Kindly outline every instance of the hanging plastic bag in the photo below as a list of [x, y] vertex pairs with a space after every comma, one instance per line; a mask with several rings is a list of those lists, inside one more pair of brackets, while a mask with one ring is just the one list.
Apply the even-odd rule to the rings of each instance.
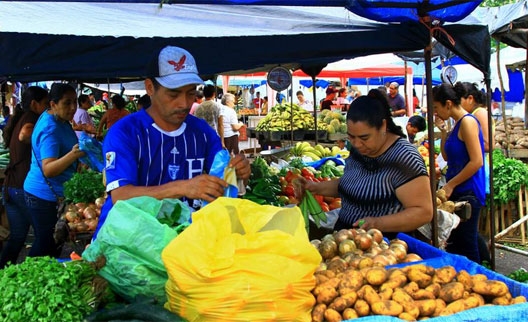
[[310, 244], [304, 225], [303, 217], [298, 207], [288, 208], [260, 205], [245, 199], [229, 198], [221, 197], [193, 214], [193, 223], [163, 250], [162, 259], [166, 267], [169, 278], [166, 287], [168, 300], [165, 307], [189, 321], [311, 321], [311, 310], [316, 300], [310, 292], [315, 285], [313, 274], [321, 261], [320, 253]]
[[138, 296], [155, 297], [163, 301], [166, 299], [165, 286], [168, 276], [165, 268], [161, 259], [161, 252], [166, 245], [178, 235], [183, 229], [189, 225], [190, 211], [187, 205], [177, 199], [167, 199], [159, 200], [151, 197], [143, 196], [117, 202], [111, 209], [104, 224], [100, 229], [97, 239], [82, 253], [83, 258], [89, 261], [96, 261], [99, 256], [103, 255], [106, 260], [106, 264], [98, 273], [109, 282], [113, 291], [129, 301], [133, 301]]
[[[231, 158], [228, 151], [223, 149], [216, 153], [215, 157], [212, 164], [209, 174], [215, 176], [224, 180], [228, 183], [228, 187], [224, 188], [224, 194], [223, 196], [227, 197], [236, 198], [238, 195], [238, 189], [236, 173], [235, 169], [233, 167], [229, 167], [229, 163]], [[202, 201], [202, 207], [208, 204], [206, 201]]]
[[81, 158], [81, 162], [87, 165], [92, 169], [97, 171], [102, 172], [104, 165], [104, 161], [102, 149], [102, 144], [96, 139], [90, 136], [83, 131], [79, 138], [79, 149], [87, 154]]

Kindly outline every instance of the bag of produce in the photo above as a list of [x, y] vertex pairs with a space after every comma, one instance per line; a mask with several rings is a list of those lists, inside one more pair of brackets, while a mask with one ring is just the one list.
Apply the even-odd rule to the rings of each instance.
[[99, 256], [105, 256], [106, 264], [98, 273], [109, 282], [113, 291], [120, 295], [127, 300], [132, 301], [138, 296], [155, 297], [161, 300], [165, 300], [165, 284], [167, 280], [167, 273], [161, 258], [161, 252], [169, 242], [177, 236], [179, 232], [189, 225], [190, 211], [187, 205], [177, 199], [167, 199], [159, 200], [151, 197], [144, 196], [118, 202], [111, 209], [104, 224], [99, 231], [97, 239], [82, 253], [83, 258], [89, 261], [96, 261]]
[[313, 275], [321, 260], [319, 253], [310, 243], [305, 229], [303, 217], [298, 207], [288, 208], [260, 205], [248, 200], [221, 197], [193, 214], [193, 223], [162, 251], [162, 259], [169, 277], [166, 287], [168, 301], [164, 307], [190, 321], [311, 321], [310, 313], [315, 301], [310, 292], [316, 283]]
[[102, 149], [102, 144], [96, 139], [90, 136], [84, 132], [82, 132], [79, 138], [79, 149], [87, 154], [81, 158], [81, 162], [87, 165], [92, 169], [97, 171], [102, 172], [104, 168], [104, 161]]

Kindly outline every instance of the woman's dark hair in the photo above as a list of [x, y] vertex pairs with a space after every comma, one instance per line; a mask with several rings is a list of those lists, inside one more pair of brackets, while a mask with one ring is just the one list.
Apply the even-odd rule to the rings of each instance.
[[64, 83], [53, 83], [50, 90], [49, 96], [49, 100], [55, 103], [58, 103], [60, 99], [62, 99], [66, 93], [72, 92], [76, 94], [75, 88], [68, 84]]
[[79, 106], [85, 103], [85, 102], [90, 100], [89, 96], [85, 94], [81, 94], [80, 96], [79, 94], [78, 100], [78, 104]]
[[9, 145], [14, 129], [16, 125], [24, 113], [30, 110], [32, 101], [40, 102], [48, 96], [48, 91], [45, 89], [38, 86], [30, 86], [22, 93], [21, 104], [17, 104], [14, 110], [13, 114], [8, 121], [8, 123], [4, 129], [3, 133], [4, 143], [7, 147]]
[[370, 126], [380, 129], [383, 123], [383, 120], [386, 120], [387, 127], [387, 131], [401, 137], [406, 137], [401, 128], [402, 127], [396, 125], [393, 120], [390, 111], [390, 107], [386, 98], [386, 92], [384, 96], [384, 93], [378, 89], [373, 89], [365, 96], [361, 96], [357, 98], [350, 104], [346, 119], [353, 122], [365, 122]]
[[120, 110], [124, 108], [126, 105], [126, 103], [124, 99], [121, 95], [115, 94], [117, 95], [112, 96], [112, 99], [111, 97], [113, 107], [114, 107]]
[[446, 83], [433, 87], [432, 91], [433, 97], [433, 101], [439, 102], [443, 105], [445, 105], [447, 100], [451, 100], [454, 105], [458, 106], [461, 102], [461, 98], [465, 95], [466, 91], [463, 84], [461, 82], [457, 82], [454, 86]]
[[458, 83], [456, 84], [461, 83], [464, 89], [465, 89], [465, 93], [462, 97], [466, 98], [470, 95], [472, 96], [476, 103], [480, 106], [487, 106], [486, 101], [487, 99], [485, 93], [479, 89], [476, 83], [466, 82], [456, 82]]

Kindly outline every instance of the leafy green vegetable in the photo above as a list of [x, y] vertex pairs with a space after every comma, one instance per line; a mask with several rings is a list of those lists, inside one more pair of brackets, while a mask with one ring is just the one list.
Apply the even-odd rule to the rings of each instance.
[[103, 178], [101, 173], [91, 170], [84, 169], [80, 172], [75, 173], [71, 179], [64, 183], [64, 198], [74, 203], [84, 202], [85, 203], [94, 202], [98, 198], [104, 195], [105, 187], [103, 184]]
[[[83, 317], [95, 310], [98, 305], [98, 296], [109, 290], [107, 283], [101, 282], [101, 278], [97, 274], [95, 266], [83, 261], [76, 261], [60, 263], [55, 259], [48, 257], [29, 257], [21, 264], [8, 266], [0, 271], [0, 321], [60, 321], [64, 322], [71, 321], [77, 322], [82, 321]], [[99, 278], [97, 283], [95, 278]]]
[[510, 158], [506, 158], [500, 149], [495, 149], [493, 152], [493, 176], [494, 180], [493, 184], [494, 192], [494, 201], [500, 204], [505, 204], [512, 200], [515, 200], [518, 196], [518, 192], [523, 185], [528, 185], [528, 166], [520, 160]]
[[525, 268], [521, 268], [515, 271], [514, 271], [508, 275], [508, 277], [519, 282], [527, 283], [528, 281], [528, 273]]

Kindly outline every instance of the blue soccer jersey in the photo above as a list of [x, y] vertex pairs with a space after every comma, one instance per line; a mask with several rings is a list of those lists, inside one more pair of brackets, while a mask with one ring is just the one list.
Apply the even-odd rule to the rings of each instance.
[[[209, 172], [216, 153], [223, 148], [219, 136], [205, 121], [189, 115], [179, 129], [171, 132], [167, 132], [159, 128], [144, 108], [137, 112], [127, 116], [111, 127], [104, 141], [103, 150], [106, 161], [105, 169], [106, 175], [106, 190], [109, 192], [119, 187], [131, 184], [135, 186], [158, 186], [173, 181], [193, 178], [201, 174]], [[110, 194], [102, 210], [100, 221], [104, 221], [112, 205]]]

